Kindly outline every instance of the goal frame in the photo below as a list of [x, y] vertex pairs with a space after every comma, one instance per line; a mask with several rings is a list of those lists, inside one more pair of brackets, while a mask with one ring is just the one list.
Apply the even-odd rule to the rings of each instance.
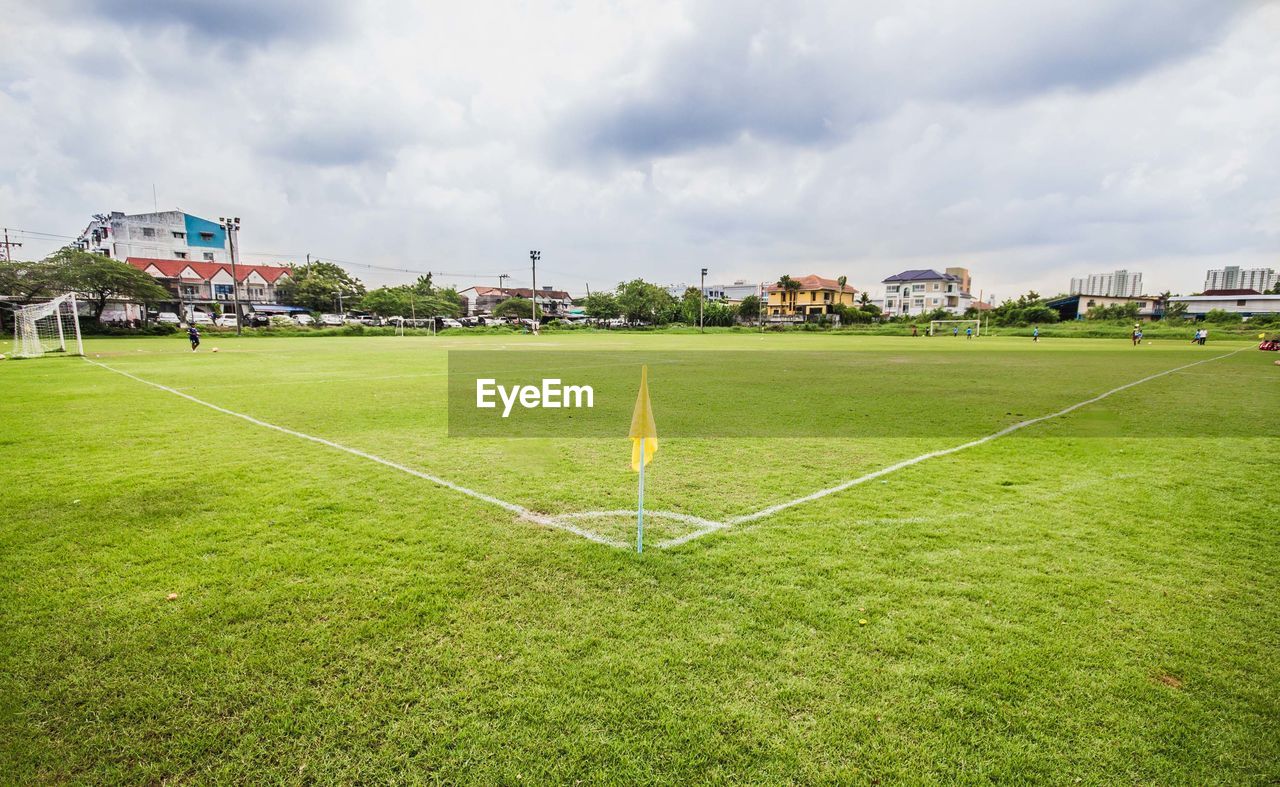
[[[14, 329], [13, 358], [38, 358], [50, 352], [58, 352], [80, 356], [84, 355], [79, 319], [78, 303], [74, 293], [67, 293], [43, 303], [27, 305], [14, 310]], [[41, 333], [40, 320], [51, 320], [52, 324], [45, 335]], [[52, 345], [51, 349], [46, 349], [46, 345]]]
[[931, 320], [928, 329], [928, 336], [936, 335], [935, 326], [953, 324], [968, 325], [972, 325], [974, 329], [974, 337], [981, 336], [982, 328], [980, 319], [957, 319], [953, 320]]

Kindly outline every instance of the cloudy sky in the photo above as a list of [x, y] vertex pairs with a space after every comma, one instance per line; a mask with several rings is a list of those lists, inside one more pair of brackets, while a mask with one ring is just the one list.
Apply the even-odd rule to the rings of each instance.
[[[704, 265], [715, 282], [818, 273], [878, 292], [880, 279], [907, 267], [968, 266], [976, 289], [1006, 297], [1033, 287], [1046, 294], [1066, 290], [1069, 277], [1122, 267], [1143, 272], [1148, 290], [1196, 291], [1208, 266], [1280, 264], [1280, 3], [1186, 0], [756, 2], [344, 2], [340, 0], [0, 0], [0, 225], [74, 236], [95, 211], [144, 211], [177, 207], [207, 217], [241, 215], [244, 250], [291, 259], [304, 253], [379, 266], [461, 274], [452, 284], [495, 283], [498, 272], [528, 283], [528, 249], [542, 249], [539, 282], [579, 292], [639, 276], [661, 282], [693, 281]], [[47, 254], [57, 241], [25, 235], [19, 257]], [[396, 283], [408, 275], [352, 266], [368, 283]]]

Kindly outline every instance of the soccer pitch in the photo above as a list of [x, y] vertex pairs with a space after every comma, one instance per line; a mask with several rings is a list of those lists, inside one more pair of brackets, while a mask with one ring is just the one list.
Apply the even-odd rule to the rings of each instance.
[[[0, 363], [3, 631], [0, 653], [0, 762], [13, 782], [63, 781], [830, 782], [872, 781], [1263, 782], [1280, 779], [1280, 531], [1280, 368], [1250, 345], [1118, 341], [731, 333], [701, 335], [561, 333], [532, 336], [209, 338], [196, 354], [179, 339], [86, 340], [87, 357]], [[612, 439], [449, 437], [448, 351], [518, 351], [535, 369], [543, 352], [605, 360], [654, 353], [650, 376], [661, 448], [646, 477], [646, 553], [633, 553], [635, 488], [625, 421]], [[677, 374], [753, 378], [752, 355], [805, 354], [839, 413], [785, 411], [761, 435], [662, 436]], [[663, 367], [665, 353], [702, 353], [734, 363]], [[708, 424], [732, 420], [735, 398], [702, 407]]]

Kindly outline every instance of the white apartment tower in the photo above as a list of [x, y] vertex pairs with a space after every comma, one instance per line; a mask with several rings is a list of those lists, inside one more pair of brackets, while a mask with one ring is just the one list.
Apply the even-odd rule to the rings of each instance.
[[1091, 274], [1085, 278], [1071, 278], [1069, 295], [1087, 295], [1130, 298], [1138, 297], [1143, 294], [1142, 274], [1138, 272], [1131, 272], [1123, 269], [1108, 273]]
[[1275, 286], [1278, 279], [1275, 269], [1261, 268], [1242, 269], [1238, 266], [1225, 266], [1224, 269], [1207, 270], [1204, 287], [1204, 291], [1246, 289], [1251, 289], [1263, 293]]

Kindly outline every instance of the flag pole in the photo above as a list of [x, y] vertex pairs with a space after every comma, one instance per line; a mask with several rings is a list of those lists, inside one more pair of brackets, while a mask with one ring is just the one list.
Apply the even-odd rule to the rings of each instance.
[[640, 438], [640, 458], [637, 526], [637, 553], [643, 553], [643, 528], [644, 494], [645, 456], [645, 438]]

